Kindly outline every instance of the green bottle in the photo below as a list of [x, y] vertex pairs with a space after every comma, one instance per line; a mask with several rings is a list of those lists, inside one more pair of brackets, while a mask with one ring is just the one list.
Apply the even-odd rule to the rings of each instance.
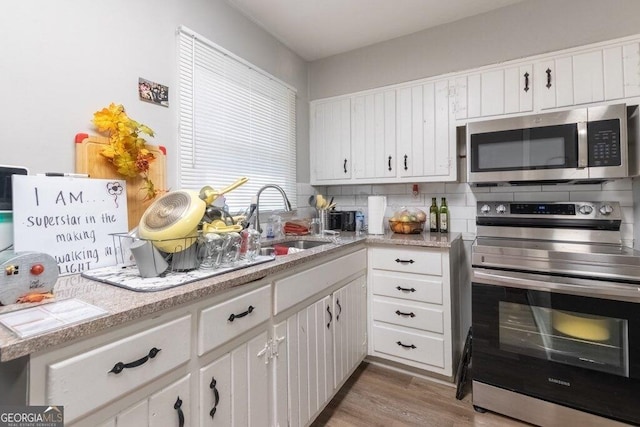
[[441, 200], [441, 204], [439, 212], [439, 231], [442, 233], [447, 233], [449, 228], [449, 214], [446, 199], [444, 196]]
[[438, 232], [439, 216], [439, 212], [435, 197], [432, 198], [432, 203], [430, 207], [430, 232]]

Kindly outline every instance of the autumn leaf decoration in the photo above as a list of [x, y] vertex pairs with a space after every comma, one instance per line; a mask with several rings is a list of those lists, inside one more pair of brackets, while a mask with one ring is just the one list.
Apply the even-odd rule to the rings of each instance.
[[146, 192], [145, 200], [155, 198], [160, 191], [156, 189], [153, 182], [149, 177], [149, 166], [155, 159], [155, 155], [146, 148], [146, 141], [140, 134], [144, 134], [153, 137], [155, 132], [150, 128], [130, 118], [125, 112], [124, 106], [112, 103], [107, 107], [94, 113], [93, 121], [99, 132], [109, 136], [109, 144], [100, 154], [109, 160], [120, 175], [129, 178], [140, 176], [144, 179], [142, 190]]

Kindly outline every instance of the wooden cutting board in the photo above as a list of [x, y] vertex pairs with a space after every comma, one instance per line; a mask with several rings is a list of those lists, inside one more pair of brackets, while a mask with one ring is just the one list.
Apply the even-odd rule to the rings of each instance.
[[[108, 138], [99, 136], [90, 136], [86, 134], [76, 134], [76, 164], [75, 169], [76, 173], [84, 173], [89, 174], [90, 178], [112, 179], [124, 179], [100, 153], [109, 142]], [[154, 200], [145, 200], [145, 192], [141, 189], [144, 183], [142, 177], [126, 178], [127, 196], [128, 226], [130, 230], [138, 225], [141, 217]], [[157, 190], [166, 190], [166, 150], [164, 146], [146, 145], [147, 149], [157, 157], [150, 165], [149, 175]]]

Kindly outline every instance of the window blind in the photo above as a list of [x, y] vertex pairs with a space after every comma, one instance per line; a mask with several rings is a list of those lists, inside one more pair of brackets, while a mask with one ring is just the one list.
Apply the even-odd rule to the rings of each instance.
[[[289, 86], [185, 27], [180, 27], [178, 31], [179, 137], [179, 181], [181, 189], [199, 189], [208, 184], [218, 191], [242, 176], [248, 177], [250, 181], [226, 195], [226, 201], [232, 213], [247, 208], [258, 191], [264, 184], [276, 184], [284, 189], [292, 204], [296, 204], [296, 91]], [[281, 195], [276, 190], [267, 189], [260, 196], [260, 210], [278, 210], [284, 207]]]

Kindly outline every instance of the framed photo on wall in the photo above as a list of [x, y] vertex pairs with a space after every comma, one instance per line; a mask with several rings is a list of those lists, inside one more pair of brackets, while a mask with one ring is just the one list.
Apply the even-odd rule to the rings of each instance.
[[168, 107], [169, 105], [169, 90], [168, 86], [153, 82], [140, 77], [138, 78], [138, 91], [140, 100]]

